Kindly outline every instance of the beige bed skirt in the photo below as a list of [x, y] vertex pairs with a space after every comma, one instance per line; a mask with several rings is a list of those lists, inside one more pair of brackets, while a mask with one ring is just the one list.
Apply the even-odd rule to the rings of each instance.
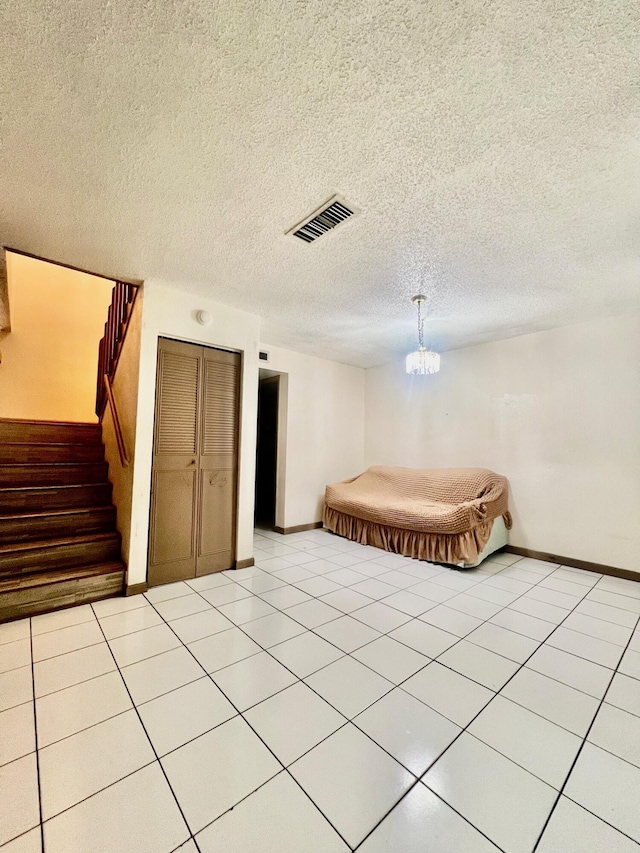
[[[360, 519], [335, 510], [325, 504], [323, 515], [324, 526], [339, 535], [364, 545], [370, 545], [394, 553], [430, 562], [439, 562], [455, 564], [475, 562], [489, 539], [493, 525], [493, 519], [483, 522], [469, 531], [455, 534], [441, 534], [417, 532]], [[511, 519], [507, 512], [505, 519], [506, 526], [511, 527]]]

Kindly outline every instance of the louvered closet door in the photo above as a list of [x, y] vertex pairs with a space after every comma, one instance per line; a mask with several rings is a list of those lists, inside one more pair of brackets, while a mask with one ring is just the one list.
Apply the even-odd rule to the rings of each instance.
[[156, 398], [149, 560], [149, 583], [154, 584], [194, 577], [196, 564], [195, 529], [197, 516], [198, 478], [199, 398], [202, 365], [201, 348], [160, 338], [159, 344]]
[[204, 348], [202, 367], [202, 399], [199, 452], [199, 515], [197, 529], [197, 552], [196, 575], [224, 570], [232, 566], [235, 560], [235, 540], [238, 451], [238, 411], [240, 368], [240, 356], [236, 353]]
[[233, 567], [235, 559], [235, 524], [236, 520], [238, 416], [240, 355], [161, 338], [159, 342], [153, 460], [148, 582], [153, 585], [184, 579]]

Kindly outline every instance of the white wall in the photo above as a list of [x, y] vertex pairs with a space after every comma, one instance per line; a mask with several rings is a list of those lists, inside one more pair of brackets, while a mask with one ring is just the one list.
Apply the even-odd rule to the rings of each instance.
[[[181, 285], [152, 280], [145, 281], [142, 324], [134, 474], [128, 584], [142, 583], [146, 579], [156, 373], [158, 336], [163, 336], [204, 345], [211, 345], [238, 351], [243, 354], [240, 426], [239, 481], [236, 553], [236, 560], [252, 558], [256, 426], [257, 422], [258, 347], [260, 322], [258, 317], [178, 289]], [[193, 317], [197, 309], [207, 310], [213, 318], [210, 326], [200, 326]]]
[[640, 314], [552, 330], [444, 353], [440, 374], [427, 377], [407, 377], [402, 361], [366, 371], [365, 465], [384, 464], [418, 467], [475, 466], [491, 468], [509, 477], [514, 524], [510, 542], [518, 546], [632, 570], [640, 570]]
[[335, 362], [309, 356], [265, 344], [260, 344], [270, 355], [268, 369], [282, 373], [280, 383], [278, 485], [276, 525], [285, 528], [320, 521], [322, 517], [322, 504], [326, 485], [356, 475], [364, 469], [364, 370]]
[[96, 382], [99, 341], [103, 334], [113, 287], [112, 281], [26, 256], [7, 252], [7, 269], [12, 331], [2, 341], [2, 363], [0, 367], [0, 417], [24, 419], [81, 422], [95, 422]]

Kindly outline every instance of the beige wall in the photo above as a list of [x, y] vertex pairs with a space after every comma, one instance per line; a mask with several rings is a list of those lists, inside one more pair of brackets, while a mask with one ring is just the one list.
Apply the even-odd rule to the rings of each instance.
[[0, 417], [51, 420], [96, 422], [95, 403], [98, 348], [111, 298], [113, 282], [97, 277], [17, 254], [7, 253], [7, 265], [12, 332], [1, 342], [2, 362], [0, 369]]
[[519, 546], [637, 571], [640, 548], [640, 314], [536, 333], [443, 354], [440, 374], [428, 377], [407, 377], [402, 361], [366, 371], [366, 465], [385, 464], [420, 467], [455, 466], [483, 466], [499, 471], [509, 477], [514, 521], [511, 543]]
[[122, 538], [121, 551], [124, 562], [129, 564], [134, 467], [140, 350], [142, 325], [143, 289], [139, 287], [118, 361], [115, 376], [112, 383], [112, 389], [129, 464], [122, 465], [114, 428], [113, 415], [110, 405], [106, 405], [103, 418], [102, 438], [105, 446], [105, 457], [109, 465], [109, 479], [113, 485], [113, 501], [117, 509], [117, 526]]
[[[140, 357], [135, 452], [128, 581], [130, 585], [144, 582], [146, 578], [156, 374], [158, 337], [163, 336], [194, 343], [235, 350], [242, 353], [242, 376], [240, 430], [239, 482], [236, 555], [239, 561], [253, 556], [253, 534], [255, 451], [257, 420], [259, 318], [208, 299], [190, 294], [169, 283], [145, 280]], [[195, 313], [199, 308], [211, 313], [212, 321], [209, 326], [200, 326], [195, 319]]]
[[268, 369], [281, 373], [278, 436], [278, 473], [276, 523], [278, 527], [291, 527], [321, 520], [325, 485], [356, 475], [364, 469], [364, 370], [354, 367], [262, 344], [260, 348], [269, 351]]

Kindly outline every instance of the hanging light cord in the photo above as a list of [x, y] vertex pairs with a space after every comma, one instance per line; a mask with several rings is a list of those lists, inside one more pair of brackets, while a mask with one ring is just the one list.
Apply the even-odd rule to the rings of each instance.
[[424, 349], [424, 319], [422, 315], [422, 300], [417, 300], [418, 318], [418, 332], [419, 346], [420, 350]]
[[424, 344], [424, 325], [423, 306], [426, 302], [425, 296], [421, 294], [413, 297], [412, 302], [417, 306], [418, 316], [418, 336], [419, 350], [408, 354], [406, 358], [406, 369], [407, 373], [415, 375], [424, 375], [438, 372], [440, 367], [440, 358], [439, 354], [427, 350]]

